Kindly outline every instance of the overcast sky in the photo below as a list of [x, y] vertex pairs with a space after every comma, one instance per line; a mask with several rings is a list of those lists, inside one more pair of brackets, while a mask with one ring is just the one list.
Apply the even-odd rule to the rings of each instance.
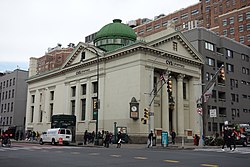
[[85, 42], [85, 36], [89, 35], [97, 31], [105, 25], [112, 22], [113, 19], [117, 18], [121, 19], [123, 23], [140, 18], [147, 18], [152, 19], [156, 16], [162, 14], [166, 15], [182, 8], [185, 8], [199, 2], [199, 0], [0, 0], [0, 72], [3, 72], [7, 70], [14, 70], [18, 66], [24, 70], [28, 70], [29, 57], [39, 57], [43, 56], [49, 47], [55, 47], [57, 43], [61, 43], [62, 47], [66, 47], [70, 43]]

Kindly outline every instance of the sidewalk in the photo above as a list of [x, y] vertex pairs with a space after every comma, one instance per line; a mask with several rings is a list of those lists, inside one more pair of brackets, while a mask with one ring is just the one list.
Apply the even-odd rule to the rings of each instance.
[[[174, 145], [170, 143], [169, 145], [165, 147], [160, 144], [155, 144], [157, 145], [150, 148], [151, 149], [181, 149], [185, 150], [190, 149], [188, 150], [197, 149], [206, 149], [219, 148], [222, 146], [196, 146], [192, 143], [177, 143]], [[128, 148], [147, 149], [147, 144], [122, 144], [122, 148]], [[85, 145], [84, 145], [77, 143], [72, 143], [69, 145], [79, 147], [103, 147], [104, 149], [104, 146], [99, 146], [95, 145], [92, 143]], [[12, 140], [12, 143], [26, 143], [35, 144], [39, 144], [39, 142], [37, 141], [28, 141], [24, 140], [18, 141]], [[116, 147], [116, 144], [110, 144], [110, 147]]]

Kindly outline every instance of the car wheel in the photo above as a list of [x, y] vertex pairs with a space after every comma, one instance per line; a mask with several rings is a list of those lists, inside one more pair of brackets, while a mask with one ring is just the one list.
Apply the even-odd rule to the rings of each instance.
[[44, 143], [42, 139], [40, 139], [39, 142], [40, 145], [43, 145]]

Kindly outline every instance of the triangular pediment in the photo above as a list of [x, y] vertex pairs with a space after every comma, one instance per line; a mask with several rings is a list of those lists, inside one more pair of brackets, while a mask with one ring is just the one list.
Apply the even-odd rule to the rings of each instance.
[[88, 61], [97, 57], [97, 53], [98, 54], [100, 55], [103, 51], [99, 49], [92, 45], [81, 42], [78, 43], [78, 44], [68, 57], [64, 64], [63, 64], [62, 68], [64, 68], [75, 65], [79, 64], [83, 62]]
[[202, 56], [193, 46], [184, 36], [181, 32], [177, 31], [169, 31], [165, 30], [158, 33], [156, 33], [148, 37], [145, 37], [145, 39], [148, 45], [155, 48], [168, 52], [179, 57], [191, 60], [198, 62], [204, 63], [204, 60]]

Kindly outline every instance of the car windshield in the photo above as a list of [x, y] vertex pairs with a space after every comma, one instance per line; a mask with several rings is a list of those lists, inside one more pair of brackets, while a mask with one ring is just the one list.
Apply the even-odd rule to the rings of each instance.
[[66, 130], [66, 134], [71, 134], [71, 131], [70, 130]]

